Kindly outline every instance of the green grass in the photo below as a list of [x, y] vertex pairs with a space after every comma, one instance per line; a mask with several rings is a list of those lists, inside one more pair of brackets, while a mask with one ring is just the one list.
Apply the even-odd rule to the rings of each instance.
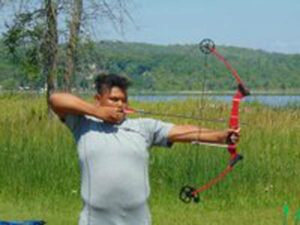
[[[168, 202], [157, 200], [152, 200], [151, 202], [152, 220], [154, 225], [179, 225], [183, 224], [190, 225], [214, 225], [224, 224], [237, 225], [241, 224], [248, 225], [267, 225], [282, 224], [283, 216], [281, 206], [274, 207], [246, 208], [226, 208], [220, 209], [220, 207], [208, 209], [202, 205], [188, 205], [172, 200]], [[79, 201], [73, 201], [63, 202], [63, 198], [61, 198], [58, 205], [55, 205], [52, 201], [45, 202], [36, 200], [32, 201], [8, 202], [0, 204], [2, 220], [14, 218], [19, 220], [32, 219], [38, 219], [42, 218], [50, 224], [61, 225], [69, 224], [70, 225], [76, 225], [80, 209], [80, 205]], [[293, 214], [289, 218], [289, 224], [293, 224]]]
[[[282, 109], [273, 109], [254, 104], [244, 105], [241, 110], [241, 118], [247, 125], [242, 126], [242, 134], [240, 146], [241, 151], [245, 158], [228, 177], [207, 191], [201, 194], [201, 203], [187, 205], [178, 200], [178, 192], [182, 185], [189, 184], [198, 187], [207, 182], [225, 168], [228, 158], [228, 154], [225, 149], [186, 144], [175, 144], [171, 150], [156, 148], [151, 150], [150, 168], [152, 192], [150, 201], [154, 225], [205, 224], [226, 224], [230, 225], [241, 224], [262, 224], [266, 225], [282, 224], [283, 219], [282, 206], [286, 203], [295, 211], [300, 205], [300, 148], [300, 111], [298, 107]], [[46, 220], [49, 224], [58, 225], [62, 224], [75, 225], [80, 212], [81, 204], [79, 192], [79, 171], [75, 146], [71, 135], [67, 128], [56, 119], [48, 119], [46, 106], [43, 98], [35, 96], [6, 95], [0, 97], [1, 114], [0, 125], [0, 219], [28, 219], [37, 218]], [[183, 102], [155, 103], [133, 103], [133, 107], [159, 112], [216, 118], [228, 118], [229, 109], [226, 104], [214, 102], [206, 102], [201, 107], [197, 101], [188, 100]], [[178, 123], [191, 123], [214, 128], [226, 128], [227, 124], [221, 124], [163, 117], [156, 117], [165, 120]], [[289, 216], [289, 224], [293, 224], [293, 217]]]
[[[235, 208], [213, 209], [207, 209], [201, 205], [187, 205], [173, 201], [169, 202], [157, 201], [151, 201], [152, 220], [154, 225], [179, 225], [183, 224], [190, 225], [215, 225], [224, 224], [237, 225], [241, 224], [248, 225], [267, 225], [282, 224], [283, 214], [280, 206], [271, 208], [243, 208], [239, 209]], [[16, 202], [2, 203], [0, 204], [2, 220], [14, 218], [19, 220], [32, 219], [38, 219], [42, 218], [50, 224], [61, 225], [69, 224], [70, 225], [76, 225], [80, 209], [80, 205], [78, 201], [64, 202], [63, 203], [61, 198], [59, 205], [54, 206], [54, 204], [50, 202], [35, 201], [23, 202]], [[289, 218], [289, 224], [293, 224], [293, 217], [292, 214]]]

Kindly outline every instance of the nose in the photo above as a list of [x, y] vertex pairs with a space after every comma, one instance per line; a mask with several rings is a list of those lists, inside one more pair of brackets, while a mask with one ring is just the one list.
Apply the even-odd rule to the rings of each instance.
[[122, 100], [118, 100], [116, 103], [117, 107], [121, 107], [122, 108], [125, 104]]

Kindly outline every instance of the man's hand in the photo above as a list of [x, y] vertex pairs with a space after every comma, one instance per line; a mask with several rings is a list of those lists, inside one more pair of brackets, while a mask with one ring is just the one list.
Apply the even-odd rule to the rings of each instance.
[[240, 128], [236, 129], [229, 129], [225, 132], [226, 138], [225, 142], [228, 144], [234, 144], [238, 143], [240, 136]]
[[125, 114], [123, 109], [118, 107], [104, 106], [102, 106], [98, 108], [98, 117], [102, 119], [104, 121], [110, 123], [117, 124], [122, 122], [125, 118], [126, 114]]

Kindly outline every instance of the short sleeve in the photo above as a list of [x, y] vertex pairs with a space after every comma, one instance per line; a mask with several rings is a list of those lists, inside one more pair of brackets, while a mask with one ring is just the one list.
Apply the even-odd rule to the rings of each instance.
[[69, 128], [75, 137], [75, 138], [79, 135], [81, 127], [82, 124], [84, 120], [84, 116], [68, 114], [64, 120], [65, 125]]
[[156, 145], [155, 146], [171, 147], [173, 145], [172, 144], [168, 139], [168, 135], [171, 129], [174, 125], [171, 123], [164, 122], [159, 120], [151, 119], [144, 119], [143, 122], [143, 127], [145, 130], [145, 135], [150, 146]]

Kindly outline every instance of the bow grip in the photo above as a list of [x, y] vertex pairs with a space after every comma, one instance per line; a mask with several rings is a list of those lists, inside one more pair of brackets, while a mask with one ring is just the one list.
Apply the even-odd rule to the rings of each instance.
[[238, 137], [234, 132], [230, 132], [227, 137], [226, 139], [226, 143], [229, 145], [235, 145], [237, 143]]

